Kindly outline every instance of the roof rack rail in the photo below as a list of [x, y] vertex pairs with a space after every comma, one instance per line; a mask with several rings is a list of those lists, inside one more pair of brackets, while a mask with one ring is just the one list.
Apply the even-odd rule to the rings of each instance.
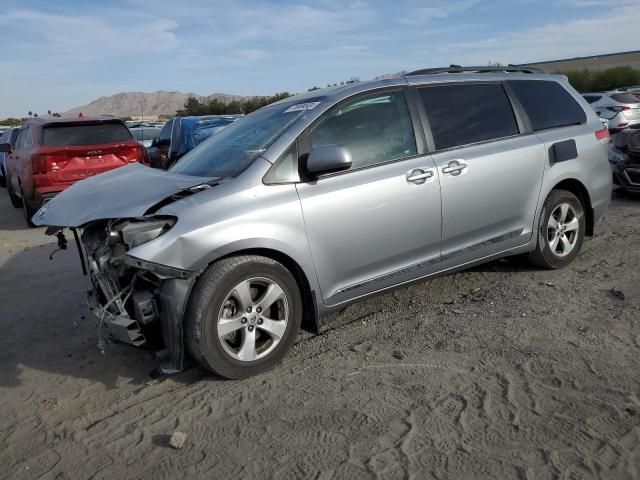
[[463, 67], [459, 65], [453, 65], [453, 64], [448, 67], [430, 68], [413, 71], [406, 74], [403, 76], [426, 75], [445, 73], [458, 73], [469, 72], [480, 73], [503, 72], [516, 72], [533, 74], [534, 73], [545, 73], [540, 70], [535, 68], [512, 65], [502, 66], [477, 66]]

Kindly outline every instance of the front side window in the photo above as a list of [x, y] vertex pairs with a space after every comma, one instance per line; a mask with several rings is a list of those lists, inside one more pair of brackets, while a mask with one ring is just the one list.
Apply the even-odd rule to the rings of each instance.
[[417, 154], [417, 150], [414, 132], [405, 99], [402, 91], [391, 91], [361, 97], [340, 105], [323, 118], [310, 132], [311, 148], [327, 145], [339, 145], [348, 149], [352, 157], [351, 169], [355, 169], [413, 156]]
[[460, 84], [426, 87], [419, 90], [425, 109], [435, 144], [436, 150], [440, 150], [518, 135], [519, 131], [511, 105], [504, 89], [500, 84]]
[[24, 131], [24, 146], [26, 147], [30, 147], [33, 145], [32, 132], [28, 126]]
[[26, 130], [20, 130], [17, 137], [15, 144], [16, 145], [16, 149], [21, 149], [25, 147], [26, 135], [25, 137]]
[[163, 146], [168, 146], [170, 143], [173, 120], [170, 120], [163, 126], [158, 136], [158, 145]]
[[512, 80], [507, 83], [515, 93], [527, 114], [531, 122], [533, 130], [536, 131], [572, 125], [577, 125], [585, 123], [587, 119], [584, 110], [567, 90], [559, 82], [540, 80]]

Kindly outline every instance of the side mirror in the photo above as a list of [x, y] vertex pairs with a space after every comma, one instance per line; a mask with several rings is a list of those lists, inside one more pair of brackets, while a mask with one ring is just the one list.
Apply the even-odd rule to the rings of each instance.
[[151, 147], [157, 147], [158, 139], [156, 136], [155, 138], [153, 138], [151, 143]]
[[1, 143], [0, 146], [0, 153], [11, 153], [12, 149], [11, 150], [11, 145], [8, 143]]
[[352, 164], [352, 158], [350, 153], [347, 148], [337, 145], [327, 145], [314, 148], [310, 153], [307, 159], [305, 167], [305, 173], [312, 177], [316, 177], [322, 174], [335, 172], [345, 170], [350, 168]]

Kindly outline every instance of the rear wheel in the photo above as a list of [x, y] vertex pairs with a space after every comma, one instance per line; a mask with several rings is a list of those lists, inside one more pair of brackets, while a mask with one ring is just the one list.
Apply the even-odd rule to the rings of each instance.
[[35, 224], [31, 220], [36, 211], [31, 207], [30, 207], [26, 198], [23, 191], [21, 190], [22, 201], [21, 202], [23, 211], [27, 225], [31, 228], [35, 228]]
[[583, 205], [573, 193], [563, 190], [554, 190], [549, 195], [543, 205], [539, 222], [537, 248], [530, 254], [532, 263], [543, 268], [554, 269], [562, 268], [572, 262], [580, 251], [585, 237], [586, 224]]
[[16, 208], [20, 208], [22, 204], [22, 200], [13, 191], [11, 179], [7, 176], [6, 180], [7, 182], [7, 192], [10, 199], [12, 205]]
[[267, 257], [248, 255], [224, 259], [209, 267], [198, 281], [191, 295], [185, 316], [185, 334], [188, 347], [195, 359], [204, 367], [225, 378], [238, 379], [258, 374], [271, 368], [281, 360], [295, 340], [301, 322], [302, 304], [300, 293], [294, 277], [283, 265]]
[[0, 165], [0, 187], [4, 188], [5, 187], [7, 186], [6, 173], [3, 166]]

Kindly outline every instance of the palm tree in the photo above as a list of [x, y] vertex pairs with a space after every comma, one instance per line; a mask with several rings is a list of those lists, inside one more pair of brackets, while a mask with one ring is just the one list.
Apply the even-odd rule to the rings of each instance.
[[51, 116], [52, 112], [51, 110], [48, 110], [48, 116]]

